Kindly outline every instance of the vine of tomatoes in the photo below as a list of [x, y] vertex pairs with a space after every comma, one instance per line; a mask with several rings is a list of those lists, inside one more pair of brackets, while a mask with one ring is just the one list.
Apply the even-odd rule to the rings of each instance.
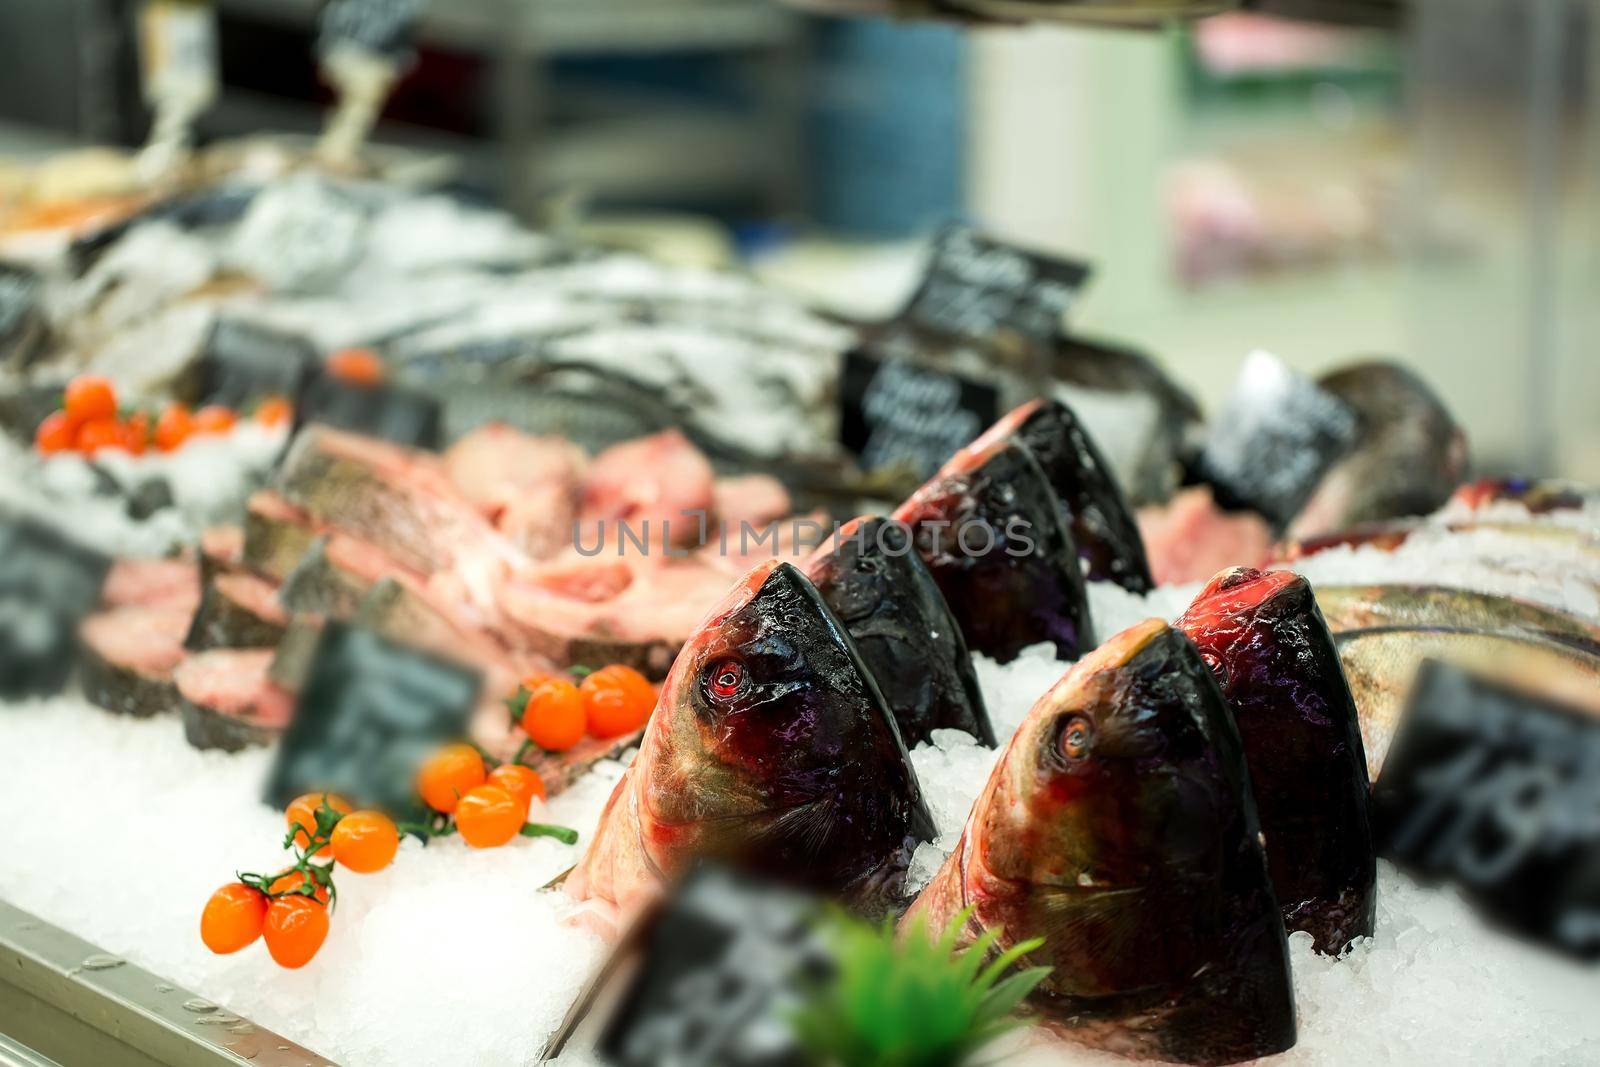
[[[423, 822], [397, 823], [380, 811], [354, 810], [346, 800], [332, 793], [309, 793], [296, 798], [285, 808], [286, 835], [283, 844], [293, 852], [294, 863], [271, 873], [242, 872], [212, 894], [201, 913], [201, 941], [219, 955], [240, 951], [262, 938], [272, 959], [285, 968], [300, 968], [316, 956], [330, 931], [330, 912], [337, 906], [336, 867], [358, 874], [377, 873], [390, 865], [397, 852], [402, 832], [424, 839], [458, 834], [471, 848], [501, 847], [516, 837], [550, 837], [572, 846], [579, 836], [570, 828], [527, 821], [534, 800], [546, 798], [545, 784], [534, 769], [514, 762], [492, 766], [475, 747], [464, 743], [445, 746], [423, 763], [415, 785], [430, 814]], [[333, 862], [312, 862], [318, 856]]]

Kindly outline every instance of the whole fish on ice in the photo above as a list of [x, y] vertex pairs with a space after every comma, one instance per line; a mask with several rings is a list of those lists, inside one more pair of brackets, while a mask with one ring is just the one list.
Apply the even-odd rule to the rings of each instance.
[[1443, 586], [1396, 584], [1357, 586], [1318, 585], [1315, 590], [1317, 604], [1334, 633], [1389, 628], [1444, 628], [1564, 643], [1591, 654], [1600, 654], [1600, 627], [1579, 617], [1532, 601]]
[[1412, 685], [1425, 659], [1436, 659], [1461, 666], [1479, 675], [1556, 700], [1592, 710], [1600, 718], [1600, 658], [1569, 646], [1528, 638], [1450, 629], [1409, 628], [1356, 631], [1335, 635], [1341, 659], [1358, 710], [1370, 777], [1376, 781], [1410, 698]]

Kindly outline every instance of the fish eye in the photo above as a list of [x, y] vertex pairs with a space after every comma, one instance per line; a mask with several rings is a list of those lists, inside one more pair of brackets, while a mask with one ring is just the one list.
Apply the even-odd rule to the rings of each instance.
[[1201, 658], [1210, 670], [1219, 685], [1226, 685], [1229, 677], [1229, 673], [1226, 664], [1217, 656], [1209, 651], [1201, 652]]
[[1093, 734], [1093, 727], [1089, 720], [1082, 716], [1073, 716], [1063, 726], [1058, 742], [1061, 754], [1070, 760], [1079, 760], [1088, 755], [1092, 744]]
[[743, 664], [737, 660], [729, 658], [716, 662], [706, 676], [707, 689], [712, 696], [721, 699], [727, 699], [736, 695], [744, 688], [747, 676]]

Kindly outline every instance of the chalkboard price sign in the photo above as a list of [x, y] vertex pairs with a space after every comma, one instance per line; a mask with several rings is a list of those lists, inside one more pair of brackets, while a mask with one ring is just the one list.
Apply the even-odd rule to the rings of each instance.
[[315, 348], [306, 338], [244, 321], [220, 319], [213, 326], [184, 390], [194, 404], [221, 404], [241, 410], [267, 396], [293, 397], [301, 393], [305, 380], [319, 368], [319, 361]]
[[389, 384], [364, 384], [345, 381], [325, 373], [320, 368], [303, 379], [295, 404], [295, 427], [318, 423], [419, 448], [437, 450], [443, 442], [443, 416], [440, 400], [428, 394]]
[[1049, 344], [1063, 331], [1064, 318], [1091, 272], [1087, 264], [1020, 249], [978, 234], [967, 226], [947, 226], [937, 238], [925, 275], [901, 316], [918, 326], [959, 337], [988, 340], [1008, 330], [1036, 343]]
[[999, 417], [999, 388], [886, 350], [862, 348], [847, 353], [842, 366], [840, 389], [842, 444], [860, 456], [862, 465], [870, 471], [905, 464], [918, 479], [930, 476], [958, 449], [967, 444]]
[[324, 56], [339, 48], [351, 47], [401, 60], [409, 51], [413, 25], [426, 0], [332, 0], [323, 11], [318, 38], [318, 53]]
[[1226, 507], [1253, 509], [1279, 529], [1286, 528], [1312, 495], [1323, 476], [1354, 444], [1358, 427], [1357, 416], [1349, 406], [1265, 352], [1256, 351], [1246, 359], [1233, 392], [1220, 417], [1215, 421], [1194, 472], [1213, 487], [1217, 500]]
[[813, 898], [742, 877], [721, 868], [705, 868], [687, 878], [652, 923], [644, 939], [642, 964], [602, 1032], [597, 1046], [603, 1058], [616, 1067], [800, 1067], [809, 1062], [798, 1047], [789, 1020], [802, 981], [828, 973], [828, 953], [816, 922], [820, 907]]
[[44, 321], [39, 306], [40, 279], [32, 270], [19, 266], [0, 264], [0, 367], [26, 365], [44, 336]]
[[1600, 716], [1527, 694], [1436, 660], [1423, 664], [1400, 728], [1374, 789], [1372, 807], [1374, 834], [1381, 853], [1421, 876], [1458, 883], [1485, 912], [1515, 930], [1584, 959], [1600, 959]]
[[67, 540], [60, 532], [27, 517], [0, 514], [0, 695], [8, 699], [53, 694], [65, 684], [72, 665], [77, 623], [97, 604], [110, 562], [106, 557]]
[[370, 630], [330, 619], [325, 625], [291, 723], [269, 777], [265, 799], [280, 808], [297, 796], [313, 790], [331, 790], [356, 803], [407, 816], [416, 809], [415, 775], [422, 762], [441, 745], [467, 737], [469, 719], [481, 689], [481, 677], [471, 669], [390, 640]]

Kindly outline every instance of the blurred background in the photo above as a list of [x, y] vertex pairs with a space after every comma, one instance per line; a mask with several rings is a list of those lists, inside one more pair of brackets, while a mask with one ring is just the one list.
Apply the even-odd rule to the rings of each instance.
[[[1311, 373], [1363, 355], [1396, 356], [1420, 369], [1471, 432], [1478, 470], [1594, 478], [1600, 469], [1597, 230], [1596, 4], [1579, 0], [1418, 0], [1398, 25], [1306, 21], [1251, 11], [1143, 30], [1053, 25], [964, 27], [936, 21], [826, 17], [762, 0], [433, 0], [420, 17], [415, 61], [386, 103], [374, 140], [445, 159], [442, 181], [540, 224], [571, 216], [599, 235], [684, 262], [745, 265], [769, 282], [839, 311], [877, 316], [897, 309], [919, 270], [925, 239], [940, 222], [962, 217], [1002, 237], [1092, 262], [1095, 275], [1071, 320], [1075, 333], [1148, 350], [1212, 409], [1226, 396], [1246, 352], [1260, 347]], [[133, 5], [115, 0], [6, 0], [0, 7], [0, 157], [24, 157], [78, 144], [140, 145], [150, 122], [141, 95]], [[195, 124], [200, 143], [264, 130], [316, 132], [332, 97], [313, 59], [316, 0], [217, 0], [221, 94]]]

